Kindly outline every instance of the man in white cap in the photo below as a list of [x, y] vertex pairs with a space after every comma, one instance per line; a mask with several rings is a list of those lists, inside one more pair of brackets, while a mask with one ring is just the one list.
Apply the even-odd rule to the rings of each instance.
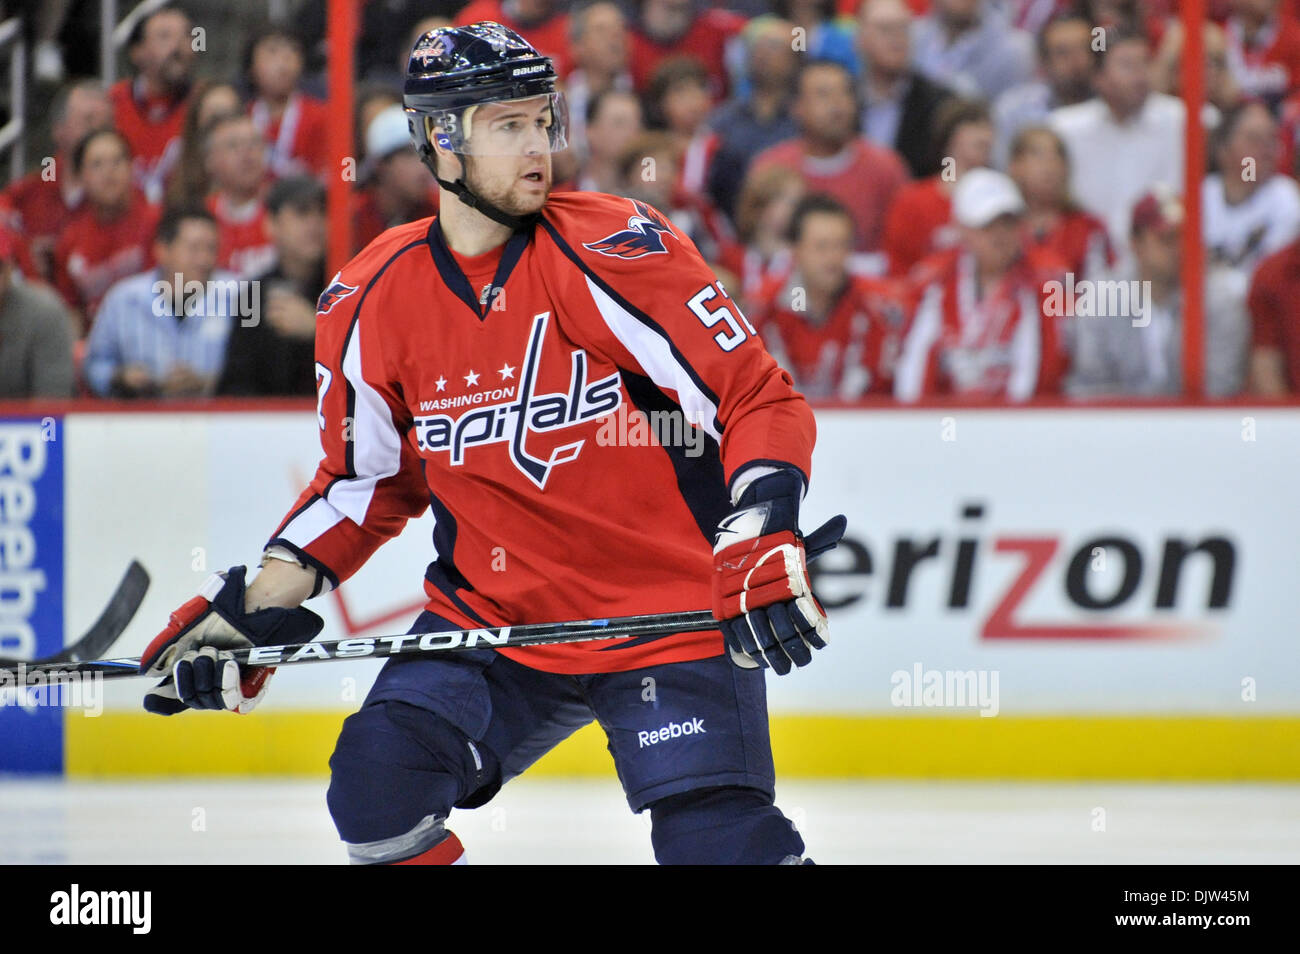
[[359, 175], [364, 184], [357, 192], [353, 210], [353, 241], [358, 250], [388, 228], [435, 214], [438, 206], [438, 191], [432, 176], [413, 148], [405, 111], [399, 104], [383, 109], [368, 125], [365, 138], [366, 155]]
[[959, 181], [953, 193], [953, 219], [961, 235], [957, 246], [922, 261], [908, 278], [916, 308], [895, 372], [895, 396], [905, 402], [939, 394], [981, 395], [1019, 401], [1056, 389], [1064, 365], [1055, 322], [1043, 316], [1044, 285], [1064, 270], [1062, 263], [1027, 248], [1021, 225], [1026, 205], [1012, 179], [997, 171], [980, 168], [968, 171]]

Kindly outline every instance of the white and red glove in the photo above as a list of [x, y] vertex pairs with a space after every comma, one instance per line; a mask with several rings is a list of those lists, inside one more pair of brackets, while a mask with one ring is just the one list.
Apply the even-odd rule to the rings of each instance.
[[144, 697], [145, 710], [168, 716], [189, 708], [226, 710], [246, 714], [262, 700], [275, 667], [239, 667], [229, 650], [263, 646], [309, 642], [320, 632], [324, 621], [309, 609], [268, 607], [251, 612], [245, 612], [245, 566], [238, 566], [210, 577], [195, 596], [171, 614], [168, 625], [155, 637], [141, 658], [140, 673], [166, 677]]
[[844, 515], [836, 516], [806, 538], [798, 532], [798, 510], [803, 488], [803, 476], [791, 469], [781, 469], [756, 478], [745, 487], [733, 512], [720, 523], [714, 554], [712, 597], [714, 617], [718, 620], [733, 661], [744, 668], [770, 667], [781, 675], [811, 662], [812, 650], [826, 647], [829, 636], [825, 611], [813, 593], [807, 572], [807, 561], [836, 546], [847, 528]]

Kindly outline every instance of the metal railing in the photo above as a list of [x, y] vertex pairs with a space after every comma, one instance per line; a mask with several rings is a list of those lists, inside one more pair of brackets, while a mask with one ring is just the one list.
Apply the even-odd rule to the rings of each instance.
[[20, 18], [15, 17], [0, 23], [0, 57], [10, 53], [10, 118], [0, 130], [0, 150], [10, 149], [10, 178], [17, 180], [25, 170], [25, 147], [26, 113], [25, 109], [27, 48], [23, 35], [23, 25]]

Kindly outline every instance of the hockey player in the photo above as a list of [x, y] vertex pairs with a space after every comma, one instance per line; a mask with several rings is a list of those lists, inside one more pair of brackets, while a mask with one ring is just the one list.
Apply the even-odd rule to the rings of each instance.
[[[549, 193], [552, 152], [566, 147], [566, 115], [550, 61], [499, 23], [428, 31], [413, 47], [404, 94], [413, 140], [443, 189], [439, 215], [387, 230], [341, 270], [319, 299], [317, 340], [318, 422], [324, 454], [317, 473], [268, 542], [259, 575], [246, 588], [244, 566], [217, 576], [177, 612], [145, 653], [142, 668], [165, 678], [144, 701], [147, 710], [169, 714], [191, 707], [248, 711], [263, 695], [271, 669], [240, 670], [224, 648], [309, 640], [323, 623], [299, 603], [341, 584], [411, 518], [433, 509], [436, 556], [424, 575], [428, 603], [411, 632], [696, 609], [711, 605], [721, 631], [389, 660], [361, 709], [346, 720], [330, 762], [329, 808], [352, 862], [425, 864], [463, 861], [463, 846], [444, 825], [452, 807], [475, 808], [580, 726], [599, 720], [632, 811], [651, 811], [653, 847], [660, 863], [801, 863], [805, 844], [775, 805], [763, 668], [786, 674], [826, 644], [827, 618], [811, 591], [797, 518], [814, 442], [814, 417], [689, 241], [653, 206], [600, 193]], [[604, 417], [640, 411], [678, 414], [705, 433], [704, 454], [668, 444], [597, 439]], [[808, 537], [808, 551], [826, 549], [844, 533], [842, 516]]]

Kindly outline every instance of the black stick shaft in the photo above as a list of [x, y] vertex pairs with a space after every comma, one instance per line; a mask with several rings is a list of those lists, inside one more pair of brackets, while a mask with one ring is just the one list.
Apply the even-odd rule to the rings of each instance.
[[[307, 643], [234, 650], [230, 651], [239, 665], [276, 666], [346, 659], [363, 659], [436, 654], [474, 649], [552, 645], [602, 639], [621, 639], [717, 629], [717, 623], [710, 611], [689, 611], [580, 621], [477, 628], [468, 630], [314, 641]], [[0, 666], [0, 683], [27, 683], [30, 676], [99, 674], [104, 678], [121, 678], [139, 675], [139, 657], [63, 664], [49, 662]]]

